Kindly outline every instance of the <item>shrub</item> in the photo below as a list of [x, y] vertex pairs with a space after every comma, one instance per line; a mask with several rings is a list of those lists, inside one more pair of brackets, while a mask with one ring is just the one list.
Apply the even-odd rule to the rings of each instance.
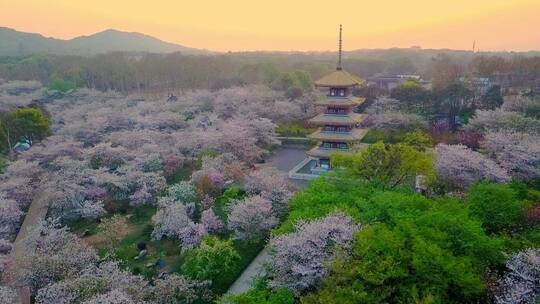
[[210, 280], [214, 286], [221, 286], [236, 269], [236, 265], [240, 260], [240, 256], [236, 251], [231, 240], [221, 240], [216, 237], [210, 236], [204, 239], [200, 246], [188, 252], [184, 263], [182, 266], [182, 272], [192, 278], [200, 280]]

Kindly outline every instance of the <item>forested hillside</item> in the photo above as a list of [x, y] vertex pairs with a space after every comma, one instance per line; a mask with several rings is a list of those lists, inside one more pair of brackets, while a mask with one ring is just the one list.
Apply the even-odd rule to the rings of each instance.
[[82, 36], [67, 40], [58, 39], [45, 37], [39, 34], [21, 32], [8, 28], [0, 27], [0, 56], [21, 56], [35, 54], [47, 54], [88, 56], [115, 51], [134, 52], [167, 53], [172, 52], [195, 53], [204, 53], [204, 51], [176, 44], [165, 42], [150, 36], [138, 33], [132, 33], [119, 31], [110, 29], [101, 32], [86, 36]]

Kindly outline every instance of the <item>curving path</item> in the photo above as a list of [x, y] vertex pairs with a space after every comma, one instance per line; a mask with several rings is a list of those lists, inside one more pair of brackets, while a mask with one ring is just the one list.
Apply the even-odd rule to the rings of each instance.
[[[229, 294], [239, 294], [248, 290], [251, 286], [254, 280], [258, 277], [264, 275], [264, 266], [270, 257], [268, 248], [266, 246], [248, 266], [231, 286], [227, 292]], [[272, 156], [267, 161], [263, 166], [272, 166], [283, 172], [287, 173], [306, 157], [305, 150], [303, 149], [287, 148], [281, 148], [276, 150]], [[291, 179], [292, 182], [301, 187], [305, 185], [305, 181]]]

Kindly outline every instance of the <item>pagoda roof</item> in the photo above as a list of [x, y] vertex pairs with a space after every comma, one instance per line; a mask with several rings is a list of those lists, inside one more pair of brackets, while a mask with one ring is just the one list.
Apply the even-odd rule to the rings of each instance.
[[338, 114], [331, 114], [321, 113], [314, 117], [309, 120], [309, 124], [310, 123], [317, 125], [354, 125], [363, 121], [367, 116], [367, 114], [349, 113], [344, 115]]
[[367, 129], [353, 129], [349, 132], [329, 132], [319, 129], [319, 130], [307, 136], [310, 138], [321, 141], [325, 141], [348, 142], [352, 142], [359, 141], [365, 136], [368, 131]]
[[364, 80], [345, 71], [341, 69], [337, 69], [337, 70], [331, 73], [324, 76], [320, 80], [315, 81], [315, 85], [321, 87], [349, 87], [358, 85], [363, 84]]
[[347, 96], [349, 97], [340, 97], [328, 96], [324, 99], [315, 101], [315, 104], [321, 106], [333, 106], [350, 107], [357, 106], [365, 102], [365, 98], [361, 97]]

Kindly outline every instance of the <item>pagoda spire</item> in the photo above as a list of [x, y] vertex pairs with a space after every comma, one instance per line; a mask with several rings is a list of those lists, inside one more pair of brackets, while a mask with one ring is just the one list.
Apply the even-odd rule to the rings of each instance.
[[342, 25], [340, 24], [339, 32], [339, 36], [338, 61], [337, 70], [342, 70]]

